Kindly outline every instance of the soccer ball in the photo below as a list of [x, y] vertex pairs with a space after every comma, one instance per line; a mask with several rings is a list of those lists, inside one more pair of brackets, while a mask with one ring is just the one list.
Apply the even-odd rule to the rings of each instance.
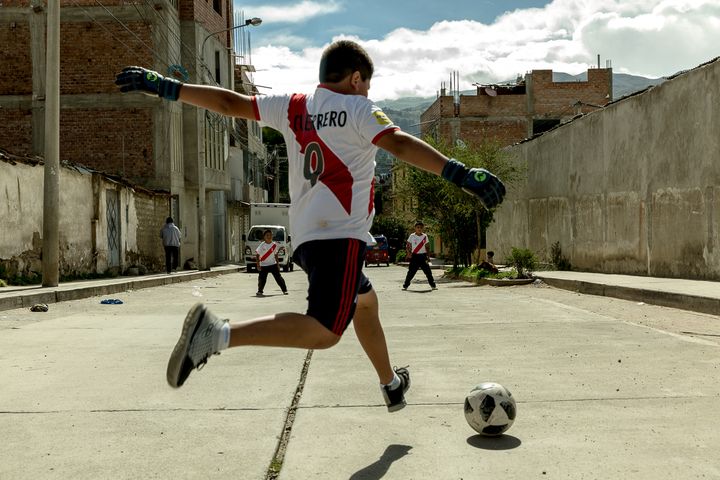
[[497, 436], [508, 430], [513, 423], [516, 416], [516, 403], [511, 393], [504, 387], [497, 383], [486, 382], [475, 386], [466, 397], [464, 404], [464, 412], [466, 420], [471, 427], [481, 435], [492, 436]]

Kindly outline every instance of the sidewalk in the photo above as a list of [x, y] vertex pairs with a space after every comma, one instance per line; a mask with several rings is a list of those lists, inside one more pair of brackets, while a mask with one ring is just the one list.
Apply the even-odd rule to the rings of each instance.
[[551, 286], [586, 294], [613, 297], [633, 301], [715, 315], [720, 315], [720, 282], [680, 279], [580, 272], [566, 271], [543, 271], [535, 272], [535, 276]]
[[[720, 282], [667, 278], [566, 271], [535, 271], [535, 276], [551, 286], [586, 294], [612, 297], [627, 300], [715, 315], [720, 315]], [[62, 283], [57, 287], [26, 286], [22, 287], [12, 286], [0, 288], [0, 311], [18, 308], [28, 308], [37, 303], [53, 303], [146, 288], [204, 279], [219, 275], [243, 271], [245, 267], [237, 265], [223, 265], [204, 271], [183, 271], [172, 275], [160, 274], [132, 277], [122, 277]], [[434, 270], [445, 268], [433, 265]]]
[[26, 286], [11, 286], [0, 288], [0, 311], [21, 308], [29, 308], [38, 303], [50, 304], [63, 301], [74, 300], [94, 296], [109, 295], [130, 290], [135, 290], [203, 279], [225, 274], [243, 271], [246, 267], [237, 265], [224, 265], [201, 271], [197, 270], [181, 271], [171, 275], [163, 274], [153, 274], [141, 276], [125, 276], [121, 277], [69, 282], [62, 283], [56, 287]]

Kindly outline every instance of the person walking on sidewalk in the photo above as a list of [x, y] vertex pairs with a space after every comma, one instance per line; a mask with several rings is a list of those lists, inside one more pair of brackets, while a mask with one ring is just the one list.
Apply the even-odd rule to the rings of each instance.
[[276, 282], [284, 294], [288, 295], [286, 284], [280, 273], [278, 262], [278, 245], [272, 239], [272, 230], [266, 229], [263, 233], [263, 237], [264, 241], [256, 248], [256, 257], [257, 269], [259, 273], [258, 278], [258, 287], [257, 296], [262, 296], [267, 279], [268, 274], [271, 273]]
[[285, 312], [244, 321], [224, 321], [199, 302], [189, 310], [168, 363], [167, 380], [172, 387], [181, 387], [194, 369], [204, 366], [211, 356], [227, 348], [247, 345], [325, 349], [337, 344], [352, 319], [360, 343], [376, 371], [388, 411], [397, 411], [406, 405], [405, 394], [411, 383], [407, 368], [392, 368], [384, 334], [379, 318], [377, 296], [370, 282], [362, 272], [367, 238], [374, 217], [373, 188], [377, 146], [420, 168], [439, 175], [479, 197], [486, 208], [492, 208], [502, 201], [505, 190], [501, 180], [485, 169], [468, 168], [457, 160], [449, 159], [421, 140], [402, 132], [367, 96], [374, 67], [371, 59], [361, 46], [352, 41], [342, 40], [329, 45], [322, 54], [319, 71], [320, 84], [313, 94], [247, 96], [230, 90], [204, 85], [184, 84], [140, 67], [126, 67], [115, 80], [122, 92], [137, 91], [210, 110], [225, 115], [261, 121], [282, 133], [288, 149], [290, 199], [290, 225], [296, 247], [293, 259], [308, 275], [308, 306], [305, 313]]
[[166, 222], [160, 232], [160, 236], [162, 239], [165, 252], [165, 259], [166, 273], [171, 274], [172, 270], [176, 270], [178, 268], [179, 256], [179, 249], [181, 242], [181, 233], [178, 227], [174, 223], [172, 217], [167, 217]]
[[430, 268], [428, 264], [428, 250], [427, 245], [428, 239], [427, 235], [423, 233], [424, 223], [417, 221], [414, 227], [416, 231], [410, 235], [406, 243], [406, 249], [407, 253], [410, 258], [409, 268], [402, 289], [406, 291], [419, 268], [421, 269], [427, 278], [429, 285], [435, 291], [437, 287]]

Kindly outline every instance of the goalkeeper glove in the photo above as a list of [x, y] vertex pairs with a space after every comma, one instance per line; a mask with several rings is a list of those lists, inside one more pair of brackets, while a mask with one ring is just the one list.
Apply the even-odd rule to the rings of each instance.
[[465, 191], [479, 198], [484, 207], [489, 210], [493, 208], [501, 203], [506, 192], [505, 186], [500, 179], [486, 169], [480, 168], [468, 168], [462, 163], [454, 159], [450, 159], [443, 168], [442, 177], [451, 182], [457, 185]]
[[174, 79], [165, 77], [154, 71], [140, 67], [134, 66], [125, 68], [117, 76], [115, 82], [120, 88], [121, 92], [139, 91], [149, 95], [156, 95], [162, 98], [174, 101], [178, 99], [180, 90], [182, 83]]

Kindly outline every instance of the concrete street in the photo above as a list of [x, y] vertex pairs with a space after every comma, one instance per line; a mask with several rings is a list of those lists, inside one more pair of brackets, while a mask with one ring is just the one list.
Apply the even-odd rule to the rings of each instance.
[[[0, 479], [263, 479], [280, 466], [280, 480], [317, 479], [661, 479], [720, 478], [720, 317], [601, 296], [585, 295], [540, 284], [511, 287], [475, 286], [464, 282], [439, 280], [437, 291], [430, 291], [421, 273], [406, 293], [400, 289], [406, 270], [393, 266], [365, 269], [378, 292], [393, 364], [409, 367], [412, 377], [407, 409], [387, 414], [373, 371], [350, 328], [338, 346], [324, 351], [249, 348], [228, 350], [213, 358], [178, 391], [165, 384], [165, 366], [188, 307], [201, 300], [222, 316], [239, 319], [286, 310], [304, 311], [306, 282], [302, 272], [283, 273], [292, 294], [284, 297], [270, 278], [263, 298], [254, 298], [257, 276], [243, 272], [50, 304], [47, 313], [33, 313], [27, 308], [0, 311]], [[462, 406], [466, 392], [482, 381], [496, 381], [508, 387], [516, 398], [519, 414], [513, 427], [502, 438], [480, 438], [465, 422]], [[123, 305], [100, 305], [102, 298], [121, 298]], [[297, 409], [286, 425], [286, 415], [296, 396]], [[281, 443], [278, 461], [272, 462]]]

